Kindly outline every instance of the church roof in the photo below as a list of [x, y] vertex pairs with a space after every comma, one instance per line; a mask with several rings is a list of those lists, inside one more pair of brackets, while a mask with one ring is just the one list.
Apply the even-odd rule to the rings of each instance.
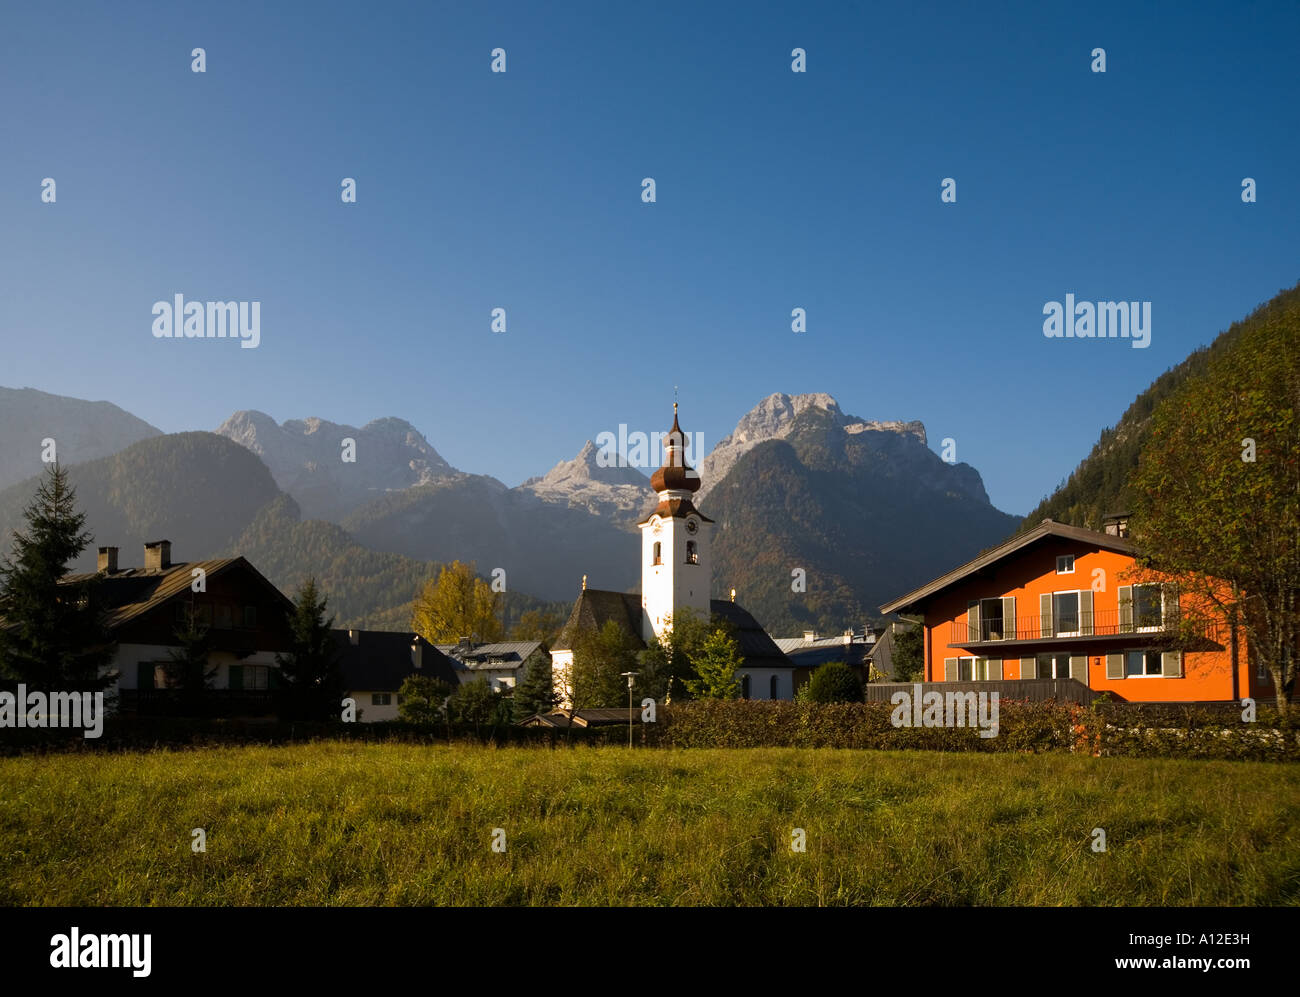
[[770, 636], [750, 613], [737, 603], [726, 600], [710, 600], [711, 614], [733, 625], [744, 667], [791, 668], [793, 663], [779, 648]]
[[700, 488], [702, 483], [698, 472], [687, 466], [685, 459], [685, 436], [678, 423], [677, 406], [675, 401], [674, 406], [674, 418], [672, 426], [664, 439], [665, 449], [664, 463], [651, 477], [651, 486], [657, 492], [672, 490], [695, 492]]
[[572, 650], [577, 631], [584, 629], [601, 629], [607, 621], [613, 620], [623, 629], [635, 637], [638, 642], [642, 641], [640, 624], [642, 609], [639, 595], [587, 588], [581, 591], [572, 611], [552, 650]]
[[[626, 632], [633, 636], [639, 645], [644, 646], [640, 625], [643, 612], [638, 595], [604, 590], [586, 589], [581, 592], [553, 650], [571, 650], [579, 629], [599, 629], [612, 619]], [[739, 604], [725, 600], [710, 600], [710, 615], [730, 624], [746, 667], [791, 668], [792, 663], [752, 615]]]

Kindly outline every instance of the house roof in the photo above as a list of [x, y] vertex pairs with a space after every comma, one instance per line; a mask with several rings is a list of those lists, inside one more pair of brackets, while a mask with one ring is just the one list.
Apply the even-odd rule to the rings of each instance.
[[571, 650], [577, 633], [584, 629], [600, 629], [611, 619], [643, 645], [641, 634], [641, 616], [642, 610], [639, 595], [587, 588], [581, 591], [568, 618], [552, 650]]
[[[288, 612], [293, 612], [294, 604], [242, 556], [174, 563], [163, 569], [150, 571], [143, 568], [131, 568], [100, 576], [96, 598], [105, 609], [105, 625], [111, 630], [159, 607], [174, 597], [190, 592], [194, 569], [202, 569], [206, 578], [211, 579], [233, 569], [241, 569], [251, 573], [256, 583], [281, 603]], [[66, 575], [59, 583], [73, 585], [96, 578], [97, 572]]]
[[570, 717], [570, 711], [561, 709], [545, 714], [536, 714], [518, 722], [522, 726], [537, 726], [565, 728], [571, 725], [578, 727], [595, 727], [617, 725], [627, 725], [630, 719], [635, 721], [639, 716], [639, 709], [617, 708], [595, 708], [580, 710]]
[[543, 644], [539, 641], [517, 641], [475, 644], [463, 650], [459, 644], [436, 644], [437, 649], [451, 659], [453, 667], [463, 670], [488, 670], [521, 667]]
[[830, 636], [810, 641], [800, 638], [781, 638], [775, 640], [775, 644], [786, 656], [794, 667], [815, 667], [828, 662], [839, 661], [852, 666], [860, 666], [867, 660], [877, 642], [857, 640], [845, 644], [843, 636]]
[[[454, 688], [458, 683], [453, 662], [437, 648], [411, 632], [394, 631], [333, 629], [332, 633], [339, 649], [339, 662], [346, 689], [357, 691], [397, 691], [409, 675], [426, 675], [446, 682]], [[411, 647], [417, 639], [423, 643], [420, 669], [415, 668]]]
[[1037, 527], [1011, 538], [1000, 545], [906, 595], [880, 606], [880, 612], [887, 614], [897, 612], [918, 612], [927, 599], [988, 566], [1049, 537], [1078, 541], [1085, 544], [1128, 554], [1135, 554], [1138, 548], [1128, 539], [1056, 522], [1046, 518]]

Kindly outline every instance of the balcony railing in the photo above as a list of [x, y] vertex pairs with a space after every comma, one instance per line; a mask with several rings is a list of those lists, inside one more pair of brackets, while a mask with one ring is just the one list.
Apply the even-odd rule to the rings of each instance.
[[[1126, 611], [1122, 620], [1119, 610], [1110, 610], [1043, 616], [1016, 616], [1013, 628], [996, 618], [981, 620], [973, 625], [964, 620], [950, 623], [950, 645], [962, 646], [976, 643], [1018, 640], [1023, 641], [1094, 636], [1139, 636], [1147, 634], [1168, 634], [1178, 629], [1180, 621], [1173, 613], [1165, 613], [1163, 619], [1152, 617], [1131, 618]], [[1197, 625], [1197, 636], [1210, 640], [1217, 640], [1217, 627], [1209, 621]]]

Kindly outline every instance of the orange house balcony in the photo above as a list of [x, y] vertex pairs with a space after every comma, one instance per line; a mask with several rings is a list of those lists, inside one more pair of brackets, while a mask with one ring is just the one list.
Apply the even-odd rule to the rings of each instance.
[[[1168, 638], [1179, 631], [1181, 619], [1172, 613], [1166, 613], [1163, 619], [1135, 620], [1126, 611], [1122, 620], [1120, 610], [1077, 612], [1074, 616], [1018, 616], [1008, 626], [997, 618], [981, 620], [973, 625], [964, 620], [949, 623], [949, 647], [966, 648], [986, 648], [1012, 646], [1049, 640], [1055, 643], [1095, 642], [1099, 638], [1115, 638], [1131, 641], [1136, 637]], [[1179, 635], [1219, 644], [1221, 627], [1213, 621], [1197, 621], [1193, 634], [1184, 632]]]

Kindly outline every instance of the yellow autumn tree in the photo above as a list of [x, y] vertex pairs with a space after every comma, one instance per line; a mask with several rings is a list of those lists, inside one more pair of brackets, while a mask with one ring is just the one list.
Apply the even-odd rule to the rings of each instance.
[[493, 591], [489, 583], [477, 576], [474, 563], [455, 561], [441, 569], [437, 578], [428, 580], [413, 604], [412, 629], [431, 643], [453, 643], [466, 636], [478, 642], [494, 642], [503, 638], [503, 630], [499, 615], [499, 593]]

